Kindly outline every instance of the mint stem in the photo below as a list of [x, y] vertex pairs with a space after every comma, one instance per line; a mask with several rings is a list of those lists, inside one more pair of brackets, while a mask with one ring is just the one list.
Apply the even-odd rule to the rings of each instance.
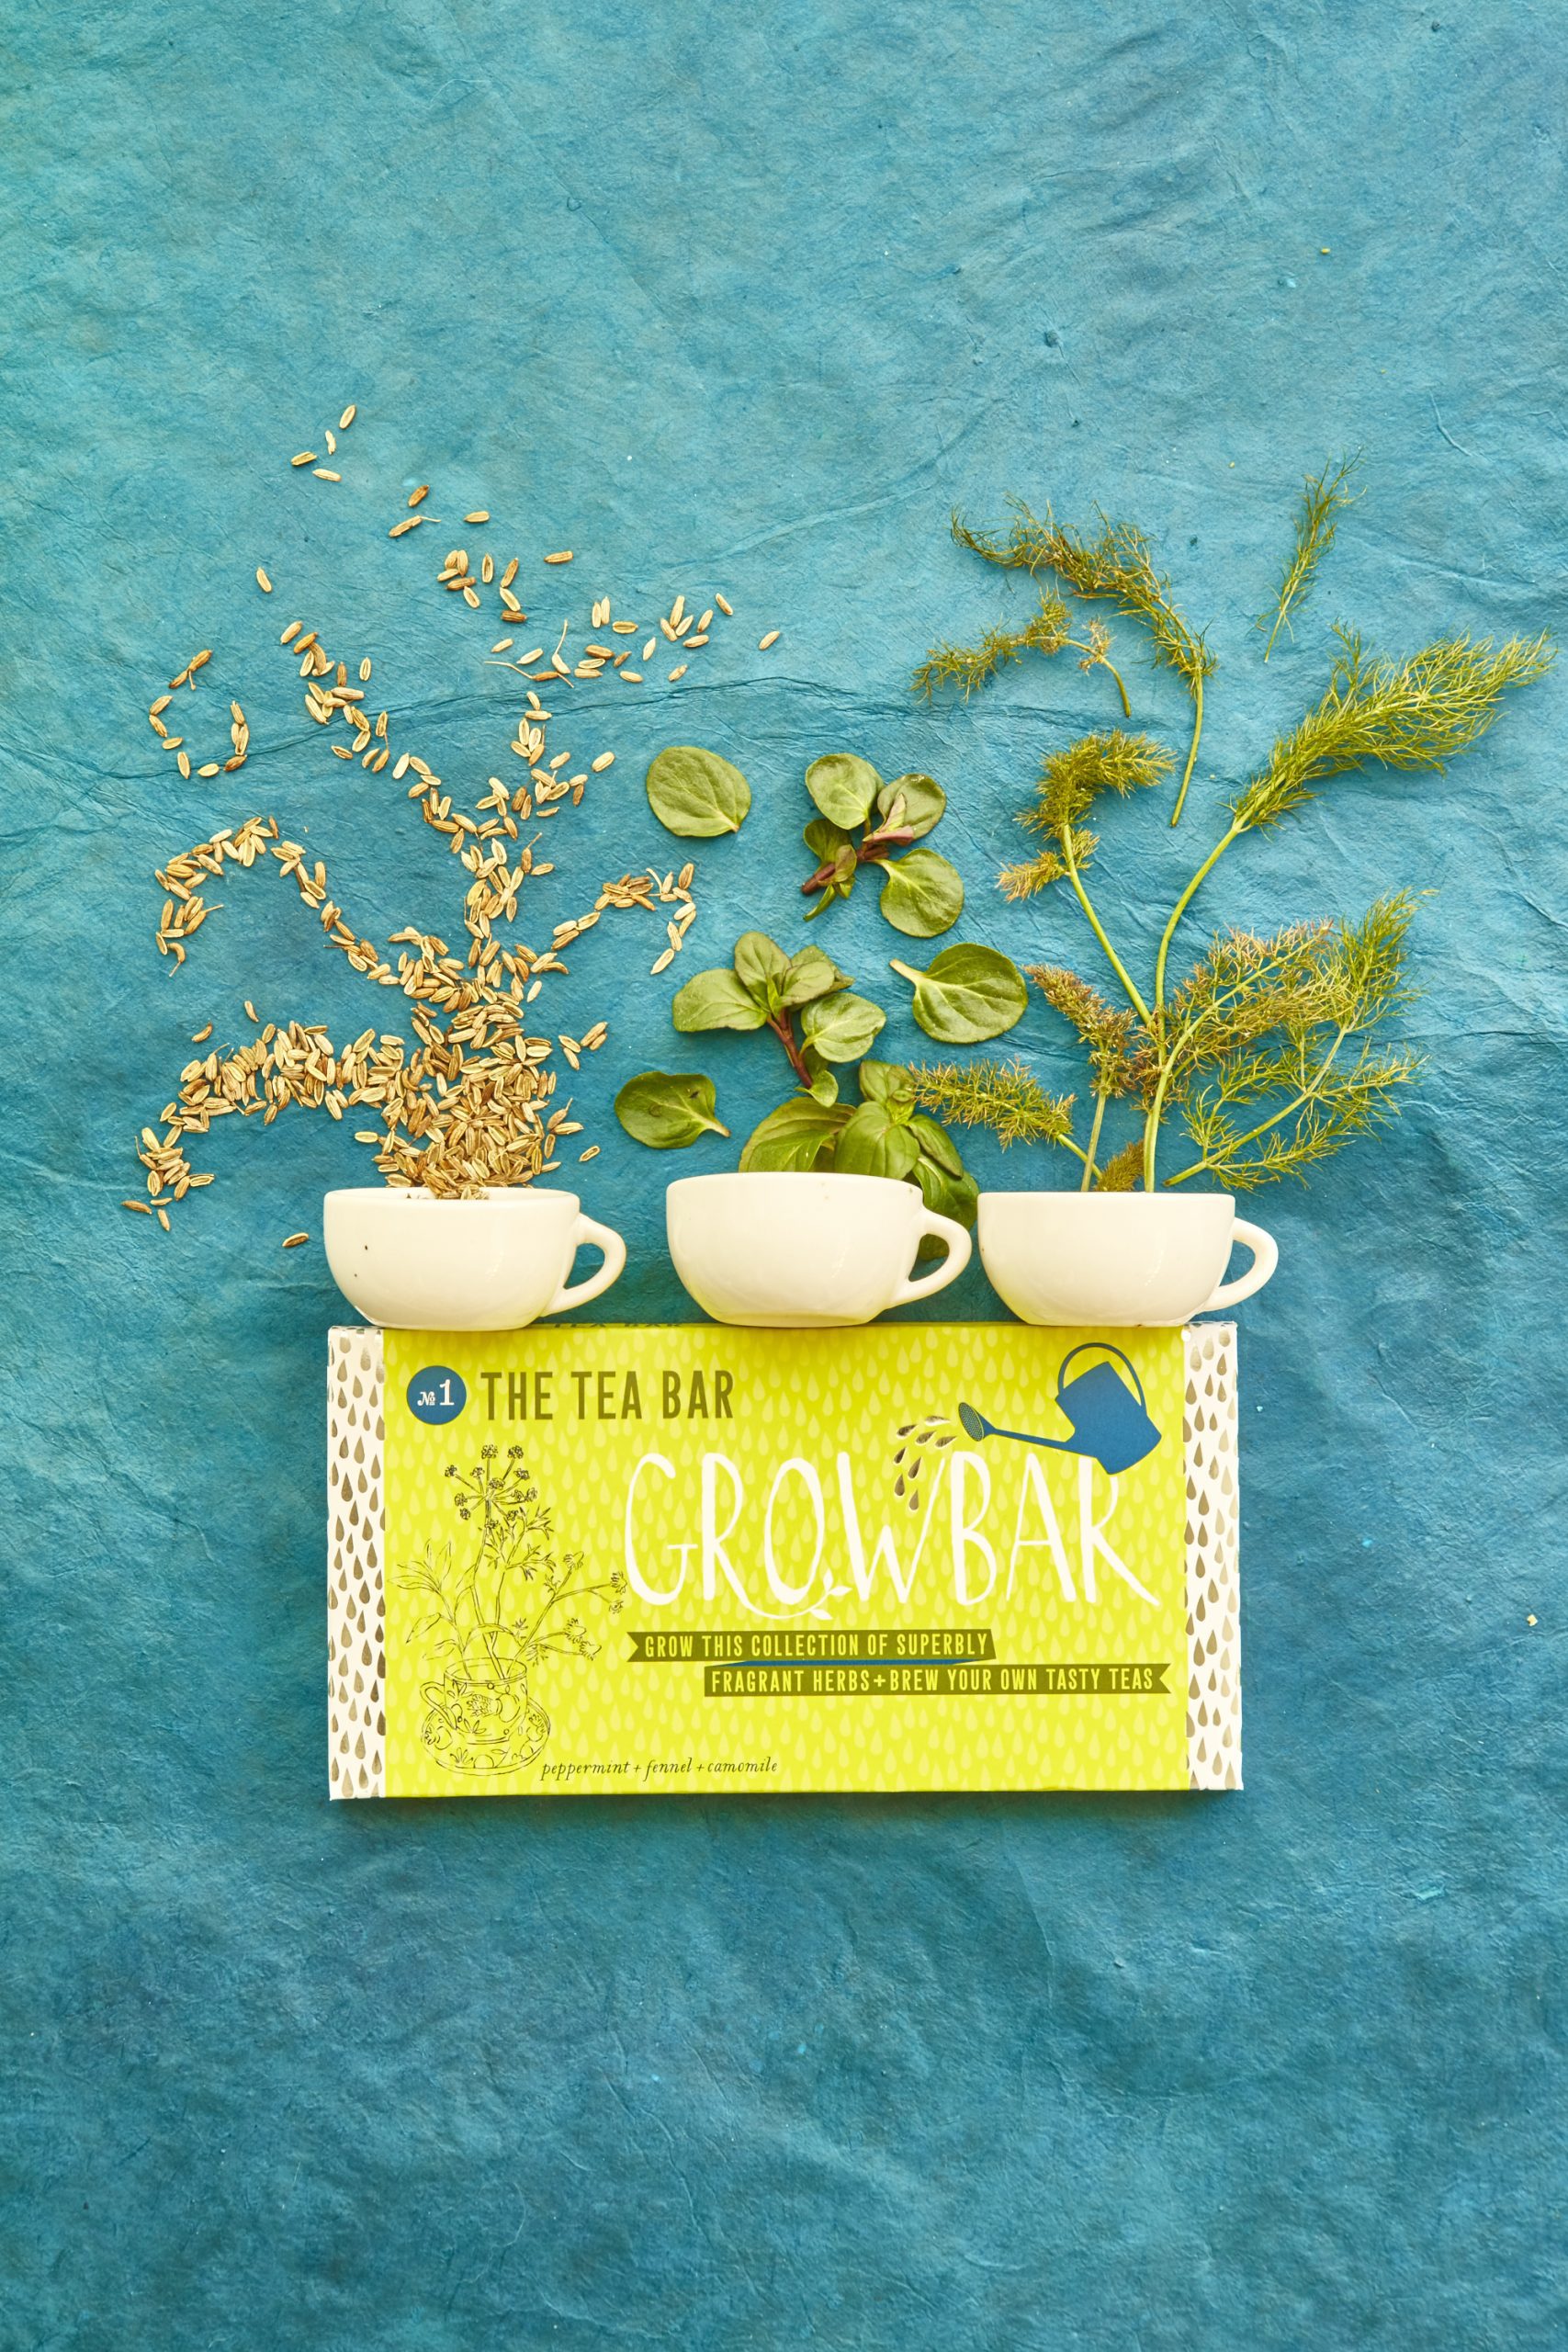
[[792, 1068], [801, 1086], [809, 1091], [812, 1081], [812, 1075], [806, 1063], [795, 1035], [792, 1016], [786, 1010], [771, 1019], [767, 1024], [778, 1037], [789, 1059]]

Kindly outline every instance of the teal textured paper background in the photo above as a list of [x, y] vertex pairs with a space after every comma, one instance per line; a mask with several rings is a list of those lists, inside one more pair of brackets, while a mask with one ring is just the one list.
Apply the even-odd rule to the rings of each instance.
[[[1180, 595], [1221, 662], [1191, 811], [1177, 838], [1118, 811], [1104, 861], [1150, 902], [1167, 894], [1227, 789], [1320, 685], [1335, 616], [1403, 650], [1451, 628], [1535, 631], [1561, 603], [1563, 118], [1561, 14], [1508, 1], [693, 10], [473, 1], [8, 7], [5, 862], [7, 1294], [3, 1865], [8, 2122], [1, 2133], [0, 2344], [21, 2352], [1508, 2347], [1562, 2342], [1561, 1575], [1563, 686], [1534, 693], [1447, 779], [1348, 779], [1301, 820], [1245, 846], [1204, 906], [1209, 920], [1272, 919], [1433, 887], [1418, 927], [1426, 1086], [1388, 1144], [1259, 1211], [1281, 1244], [1274, 1285], [1244, 1309], [1247, 1793], [1230, 1800], [338, 1808], [323, 1802], [322, 1338], [341, 1311], [318, 1248], [321, 1194], [365, 1157], [325, 1121], [215, 1137], [219, 1180], [166, 1239], [118, 1207], [133, 1143], [205, 1018], [240, 1035], [240, 1000], [353, 1031], [382, 1015], [275, 882], [227, 877], [189, 967], [167, 977], [150, 871], [176, 847], [255, 808], [325, 858], [366, 932], [454, 921], [453, 864], [399, 801], [325, 754], [274, 645], [294, 611], [374, 654], [397, 711], [477, 783], [499, 763], [510, 684], [432, 581], [431, 534], [384, 537], [406, 481], [433, 481], [437, 512], [514, 517], [515, 542], [577, 549], [627, 608], [722, 583], [741, 617], [732, 650], [681, 687], [618, 693], [613, 789], [595, 790], [532, 931], [603, 874], [671, 852], [640, 801], [642, 766], [662, 742], [692, 738], [739, 757], [758, 796], [746, 835], [705, 855], [701, 950], [762, 913], [757, 882], [803, 819], [808, 755], [865, 750], [885, 771], [928, 766], [953, 795], [940, 846], [963, 861], [977, 922], [1011, 946], [1077, 948], [1064, 910], [1007, 911], [987, 890], [1041, 749], [1109, 708], [1103, 681], [1035, 665], [969, 708], [909, 698], [909, 663], [936, 634], [985, 626], [1008, 594], [945, 535], [953, 503], [1102, 501], [1159, 534]], [[607, 1105], [619, 1076], [669, 1056], [650, 962], [606, 922], [573, 954], [551, 1026], [604, 1016], [578, 1101], [604, 1143], [589, 1205], [625, 1226], [628, 1319], [679, 1314], [658, 1196], [671, 1170], [722, 1164], [720, 1148], [657, 1161], [623, 1144]], [[1329, 574], [1266, 673], [1250, 619], [1278, 571], [1300, 475], [1333, 449], [1366, 450], [1367, 495]], [[232, 779], [183, 787], [147, 732], [148, 696], [198, 645], [241, 693], [254, 750]], [[896, 944], [864, 892], [816, 934], [869, 983]], [[712, 1062], [739, 1129], [764, 1105], [764, 1049], [719, 1040]], [[298, 480], [283, 462], [356, 398], [341, 487]], [[1182, 701], [1123, 629], [1137, 712], [1174, 735]], [[1037, 1006], [1014, 1041], [1065, 1079], [1057, 1035]], [[994, 1311], [976, 1272], [942, 1302], [955, 1316]]]

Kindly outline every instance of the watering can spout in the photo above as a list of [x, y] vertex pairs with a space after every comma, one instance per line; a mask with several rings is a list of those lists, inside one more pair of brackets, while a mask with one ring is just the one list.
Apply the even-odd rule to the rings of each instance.
[[957, 1411], [961, 1425], [972, 1441], [981, 1441], [991, 1436], [1010, 1438], [1048, 1450], [1073, 1452], [1079, 1451], [1071, 1439], [1030, 1435], [1003, 1429], [991, 1422], [966, 1403], [961, 1403]]

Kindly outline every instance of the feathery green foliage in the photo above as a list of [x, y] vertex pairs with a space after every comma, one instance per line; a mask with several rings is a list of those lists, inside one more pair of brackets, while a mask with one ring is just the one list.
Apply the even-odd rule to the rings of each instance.
[[1172, 757], [1148, 735], [1130, 735], [1119, 729], [1084, 736], [1044, 761], [1034, 806], [1020, 819], [1023, 824], [1058, 837], [1078, 825], [1103, 791], [1126, 798], [1135, 790], [1158, 785], [1172, 772]]
[[[1294, 927], [1265, 941], [1241, 932], [1215, 943], [1167, 1008], [1170, 1027], [1161, 1081], [1167, 1099], [1179, 1103], [1200, 1157], [1175, 1182], [1206, 1171], [1235, 1190], [1294, 1174], [1394, 1114], [1397, 1091], [1419, 1074], [1420, 1058], [1404, 1047], [1374, 1047], [1370, 1035], [1414, 998], [1405, 979], [1405, 941], [1416, 903], [1407, 892], [1378, 900], [1359, 923], [1325, 922]], [[1232, 1114], [1248, 1105], [1265, 1114], [1244, 1128]]]
[[1306, 477], [1297, 518], [1294, 548], [1282, 576], [1273, 612], [1258, 615], [1255, 627], [1269, 628], [1263, 658], [1267, 664], [1281, 627], [1290, 627], [1291, 616], [1308, 592], [1320, 562], [1333, 546], [1339, 513], [1355, 503], [1359, 493], [1346, 487], [1359, 463], [1359, 455], [1342, 459], [1336, 469], [1326, 464], [1318, 475]]
[[[961, 1124], [987, 1125], [1003, 1141], [1049, 1141], [1066, 1145], [1083, 1162], [1085, 1182], [1103, 1190], [1134, 1190], [1145, 1162], [1142, 1131], [1096, 1165], [1100, 1118], [1107, 1102], [1135, 1099], [1145, 1117], [1179, 1106], [1199, 1154], [1173, 1184], [1207, 1173], [1233, 1190], [1295, 1174], [1394, 1114], [1398, 1090], [1419, 1075], [1420, 1058], [1404, 1047], [1376, 1047], [1370, 1033], [1413, 999], [1404, 976], [1404, 943], [1416, 901], [1404, 892], [1376, 902], [1359, 923], [1323, 922], [1292, 926], [1267, 939], [1240, 930], [1217, 938], [1166, 1008], [1166, 1040], [1131, 1007], [1115, 1008], [1082, 977], [1061, 966], [1027, 967], [1046, 1000], [1070, 1023], [1087, 1051], [1097, 1112], [1087, 1151], [1073, 1141], [1071, 1097], [1051, 1097], [1021, 1064], [942, 1065], [916, 1071], [919, 1100]], [[1260, 1114], [1247, 1122], [1236, 1115], [1250, 1106]]]
[[1078, 823], [1103, 790], [1125, 797], [1134, 790], [1158, 784], [1172, 771], [1172, 758], [1149, 737], [1115, 730], [1083, 737], [1046, 760], [1033, 806], [1018, 819], [1025, 827], [1052, 833], [1057, 845], [1030, 860], [1003, 869], [998, 879], [1005, 896], [1015, 900], [1032, 897], [1055, 881], [1082, 872], [1099, 846], [1099, 837]]
[[[1213, 1091], [1187, 1112], [1188, 1125], [1201, 1157], [1170, 1182], [1179, 1183], [1200, 1171], [1213, 1176], [1224, 1188], [1240, 1192], [1288, 1176], [1305, 1182], [1305, 1170], [1359, 1136], [1372, 1133], [1399, 1112], [1398, 1091], [1420, 1076], [1421, 1058], [1407, 1047], [1378, 1048], [1364, 1045], [1349, 1066], [1325, 1056], [1314, 1061], [1303, 1046], [1284, 1045], [1272, 1054], [1261, 1052], [1223, 1073]], [[1242, 1105], [1258, 1106], [1282, 1097], [1282, 1107], [1242, 1133], [1234, 1114]]]
[[966, 701], [976, 689], [987, 683], [1005, 663], [1019, 660], [1025, 650], [1033, 649], [1048, 656], [1057, 654], [1068, 641], [1070, 624], [1066, 606], [1060, 598], [1043, 594], [1037, 614], [1019, 630], [994, 629], [987, 631], [976, 648], [962, 648], [945, 642], [931, 649], [912, 677], [915, 689], [931, 700], [939, 684], [961, 687]]
[[[1014, 901], [1032, 897], [1066, 875], [1070, 869], [1063, 858], [1051, 851], [1041, 852], [1032, 859], [999, 869], [998, 880], [1004, 896]], [[1072, 853], [1079, 865], [1088, 862], [1098, 846], [1098, 835], [1079, 831], [1072, 835]]]
[[1182, 675], [1193, 702], [1193, 724], [1185, 766], [1170, 819], [1173, 828], [1179, 820], [1195, 764], [1203, 722], [1204, 680], [1216, 666], [1201, 633], [1192, 630], [1174, 605], [1168, 581], [1156, 570], [1147, 540], [1134, 525], [1111, 523], [1102, 515], [1100, 536], [1089, 541], [1056, 525], [1048, 509], [1043, 522], [1015, 500], [1013, 525], [1008, 537], [969, 529], [955, 514], [952, 526], [955, 539], [990, 562], [1035, 573], [1053, 570], [1082, 598], [1110, 600], [1120, 613], [1141, 621], [1150, 633], [1156, 659]]
[[1054, 571], [1082, 598], [1110, 600], [1122, 614], [1141, 620], [1148, 629], [1159, 662], [1178, 671], [1192, 688], [1216, 666], [1201, 636], [1190, 628], [1175, 607], [1168, 581], [1156, 570], [1147, 540], [1136, 526], [1102, 519], [1098, 537], [1088, 540], [1057, 525], [1048, 510], [1042, 521], [1021, 502], [1015, 501], [1013, 524], [1008, 535], [973, 529], [954, 515], [952, 534], [959, 543], [995, 565], [1030, 571]]
[[1028, 649], [1051, 657], [1069, 647], [1079, 652], [1078, 670], [1087, 672], [1103, 666], [1117, 686], [1123, 715], [1130, 715], [1130, 705], [1123, 679], [1110, 659], [1111, 638], [1102, 622], [1090, 620], [1082, 639], [1072, 637], [1067, 608], [1059, 597], [1042, 594], [1039, 611], [1019, 630], [998, 628], [987, 631], [976, 647], [963, 648], [945, 642], [932, 649], [912, 676], [914, 687], [930, 700], [940, 684], [960, 687], [966, 701], [976, 688], [987, 683], [1005, 663], [1019, 660]]
[[1511, 639], [1495, 651], [1491, 640], [1461, 637], [1437, 641], [1404, 661], [1365, 654], [1359, 634], [1340, 629], [1341, 650], [1324, 696], [1290, 734], [1278, 740], [1266, 766], [1231, 806], [1236, 827], [1242, 831], [1275, 822], [1313, 797], [1312, 786], [1322, 778], [1370, 763], [1400, 769], [1442, 769], [1448, 759], [1470, 747], [1490, 727], [1504, 692], [1539, 678], [1551, 666], [1555, 652], [1544, 632], [1532, 639]]
[[1050, 1004], [1073, 1026], [1088, 1055], [1096, 1094], [1112, 1099], [1147, 1092], [1155, 1080], [1156, 1067], [1136, 1013], [1132, 1008], [1115, 1009], [1087, 981], [1066, 967], [1032, 966], [1024, 967]]
[[1100, 1192], [1129, 1193], [1137, 1190], [1143, 1170], [1143, 1147], [1141, 1137], [1134, 1136], [1111, 1155], [1097, 1171], [1094, 1189]]
[[1244, 1050], [1273, 1029], [1296, 1030], [1328, 1017], [1333, 995], [1324, 968], [1338, 930], [1331, 920], [1292, 927], [1268, 938], [1240, 931], [1214, 940], [1206, 955], [1172, 995], [1166, 1009], [1167, 1048], [1162, 1061], [1167, 1100], [1180, 1101], [1198, 1072]]
[[[1080, 976], [1055, 963], [1027, 967], [1047, 1000], [1070, 1023], [1089, 1057], [1094, 1111], [1086, 1147], [1071, 1132], [1072, 1097], [1051, 1098], [1021, 1064], [942, 1068], [919, 1073], [951, 1117], [991, 1127], [1003, 1140], [1051, 1140], [1077, 1156], [1086, 1187], [1154, 1189], [1161, 1121], [1179, 1110], [1198, 1152], [1168, 1183], [1208, 1176], [1237, 1189], [1303, 1171], [1393, 1115], [1422, 1065], [1414, 1051], [1376, 1035], [1413, 997], [1405, 977], [1406, 938], [1416, 903], [1407, 892], [1382, 899], [1358, 922], [1325, 920], [1290, 925], [1266, 937], [1239, 929], [1216, 937], [1185, 979], [1168, 989], [1167, 964], [1176, 933], [1198, 892], [1235, 842], [1304, 807], [1323, 779], [1364, 764], [1437, 772], [1486, 732], [1507, 690], [1536, 681], [1556, 658], [1551, 639], [1441, 639], [1404, 660], [1367, 653], [1358, 634], [1343, 630], [1326, 691], [1231, 803], [1228, 825], [1179, 893], [1159, 941], [1152, 989], [1142, 992], [1111, 939], [1084, 882], [1099, 840], [1084, 822], [1102, 791], [1124, 796], [1170, 775], [1174, 760], [1148, 737], [1112, 732], [1086, 736], [1049, 757], [1021, 822], [1049, 837], [1036, 856], [1000, 873], [1006, 897], [1023, 901], [1065, 879], [1121, 988], [1125, 1003], [1114, 1006]], [[1106, 522], [1100, 538], [1085, 542], [1018, 504], [1009, 535], [978, 533], [954, 520], [954, 537], [988, 561], [1030, 571], [1054, 571], [1077, 595], [1111, 598], [1150, 628], [1157, 655], [1187, 679], [1196, 716], [1176, 813], [1191, 775], [1212, 656], [1177, 613], [1141, 533]], [[1269, 645], [1309, 588], [1350, 493], [1351, 461], [1309, 479]], [[1098, 1160], [1108, 1104], [1135, 1105], [1142, 1129]]]
[[921, 1107], [958, 1125], [986, 1126], [995, 1133], [1004, 1148], [1015, 1142], [1067, 1142], [1070, 1136], [1073, 1096], [1054, 1097], [1046, 1092], [1021, 1061], [1007, 1064], [987, 1058], [965, 1066], [949, 1063], [915, 1066], [916, 1098]]

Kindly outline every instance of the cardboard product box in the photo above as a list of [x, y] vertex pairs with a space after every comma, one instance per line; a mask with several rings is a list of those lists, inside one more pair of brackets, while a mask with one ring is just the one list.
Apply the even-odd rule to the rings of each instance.
[[333, 1798], [1008, 1790], [1225, 1790], [1240, 1788], [1236, 1346], [1234, 1325], [1093, 1332], [987, 1325], [893, 1323], [829, 1331], [761, 1331], [713, 1326], [541, 1326], [502, 1334], [334, 1329], [329, 1370], [330, 1783]]

